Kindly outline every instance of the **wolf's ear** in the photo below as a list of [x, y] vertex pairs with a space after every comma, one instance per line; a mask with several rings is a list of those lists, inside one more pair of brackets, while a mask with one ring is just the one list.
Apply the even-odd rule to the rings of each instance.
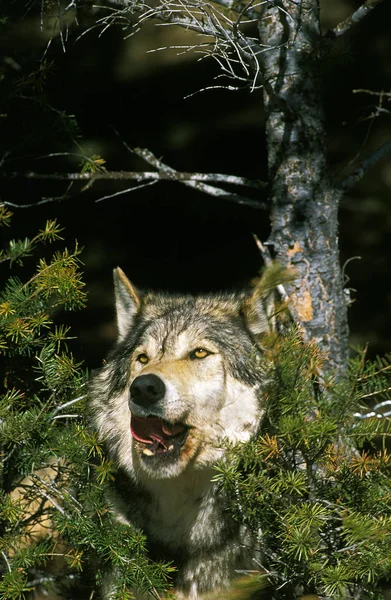
[[297, 276], [293, 269], [282, 266], [277, 263], [273, 263], [272, 265], [265, 268], [261, 276], [257, 278], [253, 281], [253, 287], [251, 293], [244, 303], [242, 310], [248, 327], [255, 337], [260, 337], [269, 334], [276, 330], [276, 314], [282, 309], [281, 305], [277, 308], [276, 297], [276, 290], [279, 285], [290, 282]]
[[114, 271], [114, 278], [115, 298], [117, 318], [117, 323], [119, 339], [123, 339], [128, 332], [133, 322], [135, 315], [140, 307], [141, 301], [139, 295], [134, 287], [121, 269], [118, 266]]
[[246, 299], [242, 308], [244, 317], [248, 328], [256, 338], [260, 338], [271, 333], [275, 330], [276, 325], [275, 312], [275, 296], [274, 291], [270, 291], [266, 294], [260, 294], [256, 287], [250, 297]]

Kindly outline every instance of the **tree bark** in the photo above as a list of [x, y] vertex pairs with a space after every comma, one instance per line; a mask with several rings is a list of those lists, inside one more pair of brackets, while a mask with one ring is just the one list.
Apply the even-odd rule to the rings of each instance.
[[346, 366], [348, 354], [347, 302], [343, 290], [343, 278], [339, 260], [338, 237], [338, 209], [340, 192], [333, 188], [327, 173], [326, 150], [319, 62], [319, 49], [321, 38], [319, 15], [319, 4], [317, 0], [303, 0], [296, 2], [282, 0], [271, 4], [264, 12], [259, 24], [260, 44], [268, 47], [261, 55], [263, 74], [268, 84], [264, 88], [270, 193], [272, 203], [270, 244], [274, 250], [274, 257], [281, 263], [295, 268], [298, 276], [287, 289], [303, 327], [307, 339], [315, 340], [325, 357], [325, 372], [336, 371], [341, 374]]
[[[259, 3], [230, 0], [216, 0], [212, 3], [187, 0], [183, 3], [172, 0], [135, 1], [129, 0], [109, 0], [112, 9], [97, 21], [102, 29], [121, 22], [128, 9], [136, 30], [149, 20], [179, 25], [202, 35], [198, 49], [217, 60], [228, 80], [235, 80], [240, 88], [245, 81], [251, 90], [262, 87], [265, 107], [271, 208], [271, 234], [268, 242], [273, 249], [274, 258], [282, 264], [296, 268], [297, 278], [286, 288], [307, 340], [317, 343], [325, 358], [325, 372], [342, 373], [346, 367], [348, 350], [347, 299], [344, 293], [338, 246], [338, 206], [343, 187], [350, 185], [361, 173], [355, 174], [338, 189], [333, 187], [327, 173], [326, 146], [323, 119], [320, 69], [322, 40], [319, 16], [319, 0], [265, 0]], [[207, 174], [181, 175], [157, 159], [149, 151], [133, 149], [158, 170], [154, 173], [130, 174], [136, 180], [175, 179], [206, 193], [239, 203], [259, 208], [262, 204], [205, 183]], [[340, 35], [365, 16], [380, 0], [367, 0], [354, 14], [332, 32], [333, 36]], [[113, 177], [124, 179], [125, 175], [100, 173], [82, 175], [90, 180]], [[252, 34], [251, 23], [258, 23], [259, 41]], [[130, 189], [103, 196], [102, 200], [130, 191]], [[81, 179], [81, 174], [67, 174], [68, 179]], [[222, 177], [231, 184], [225, 175], [217, 174], [216, 181]], [[31, 172], [27, 177], [39, 177]], [[198, 47], [191, 42], [189, 49]], [[245, 34], [251, 28], [251, 37]], [[62, 198], [69, 197], [68, 190]]]

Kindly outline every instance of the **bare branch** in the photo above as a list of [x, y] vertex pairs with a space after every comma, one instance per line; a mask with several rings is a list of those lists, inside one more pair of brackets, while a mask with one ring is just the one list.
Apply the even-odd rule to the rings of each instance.
[[[262, 17], [261, 8], [263, 4], [267, 4], [269, 0], [262, 0], [256, 4], [251, 0], [247, 3], [236, 3], [232, 0], [222, 0], [212, 3], [201, 0], [161, 0], [154, 5], [150, 5], [140, 1], [133, 3], [111, 3], [122, 8], [117, 9], [109, 9], [110, 13], [98, 20], [96, 25], [105, 29], [112, 24], [127, 20], [128, 26], [134, 30], [139, 29], [144, 22], [152, 20], [158, 21], [160, 26], [176, 25], [199, 33], [202, 39], [198, 45], [191, 44], [189, 48], [201, 51], [203, 55], [218, 59], [227, 65], [225, 72], [229, 71], [232, 77], [251, 85], [251, 91], [263, 85], [267, 85], [269, 95], [272, 91], [270, 84], [264, 81], [259, 63], [259, 54], [269, 49], [269, 46], [262, 46], [257, 39], [248, 36], [242, 31], [241, 26], [251, 22], [258, 22]], [[125, 14], [138, 13], [136, 25], [135, 26]], [[241, 70], [245, 74], [245, 78], [234, 70], [234, 66]], [[222, 7], [220, 11], [218, 5]]]
[[[39, 473], [33, 473], [32, 476], [33, 479], [39, 482], [50, 492], [54, 494], [64, 502], [65, 498], [63, 491], [57, 486], [55, 482], [58, 477], [59, 473], [57, 473], [55, 479], [52, 479], [49, 483], [37, 474]], [[59, 505], [49, 495], [43, 491], [41, 487], [34, 485], [34, 491], [51, 502], [51, 504], [63, 514], [69, 518], [64, 508]], [[69, 497], [73, 502], [73, 508], [80, 514], [82, 509], [80, 502], [71, 494], [69, 490], [66, 490], [66, 497], [69, 501]]]
[[[130, 180], [142, 183], [138, 186], [115, 192], [98, 199], [100, 201], [130, 192], [145, 186], [153, 184], [160, 180], [177, 181], [207, 194], [254, 208], [259, 209], [268, 208], [264, 202], [241, 196], [205, 182], [213, 183], [222, 183], [230, 185], [242, 186], [258, 190], [263, 190], [267, 187], [267, 183], [234, 175], [215, 173], [197, 173], [179, 172], [160, 161], [149, 150], [137, 148], [131, 149], [126, 145], [127, 149], [158, 169], [157, 171], [140, 172], [136, 171], [105, 171], [81, 173], [39, 173], [31, 171], [26, 173], [14, 172], [0, 172], [0, 179], [8, 179], [21, 178], [38, 180], [77, 181], [86, 181], [91, 184], [98, 180], [126, 181]], [[19, 205], [8, 201], [2, 201], [4, 205], [14, 208], [28, 208], [51, 202], [65, 200], [70, 198], [67, 193], [59, 197], [47, 198], [35, 203]], [[67, 192], [71, 189], [69, 185]]]
[[[38, 180], [77, 181], [86, 181], [107, 180], [124, 181], [131, 180], [139, 182], [149, 180], [167, 180], [183, 182], [192, 181], [196, 182], [198, 181], [215, 183], [219, 182], [229, 184], [248, 187], [255, 189], [265, 189], [268, 184], [259, 180], [252, 180], [244, 177], [227, 174], [213, 173], [194, 173], [177, 171], [167, 166], [156, 159], [158, 165], [163, 165], [162, 169], [158, 171], [143, 172], [133, 171], [108, 171], [77, 173], [40, 173], [32, 171], [28, 172], [0, 172], [0, 179], [33, 179]], [[150, 151], [135, 148], [134, 152], [143, 158], [149, 163], [143, 154]]]
[[235, 0], [215, 0], [215, 4], [217, 4], [221, 6], [225, 9], [232, 11], [238, 14], [240, 19], [245, 13], [247, 18], [258, 20], [261, 16], [260, 12], [256, 9], [261, 6], [269, 3], [269, 0], [263, 0], [255, 4], [252, 0], [246, 3], [239, 2], [235, 2]]
[[6, 555], [4, 552], [5, 551], [1, 551], [1, 555], [2, 555], [5, 561], [9, 572], [11, 573], [12, 571], [10, 564]]
[[45, 498], [62, 514], [68, 518], [69, 518], [69, 516], [63, 508], [48, 494], [41, 489], [38, 489], [38, 493]]
[[[267, 207], [264, 203], [248, 198], [243, 197], [233, 193], [230, 193], [223, 189], [203, 183], [203, 181], [183, 180], [182, 183], [197, 190], [229, 201], [259, 209], [263, 209]], [[155, 157], [152, 152], [147, 149], [134, 148], [134, 153], [143, 158], [146, 162], [159, 169], [159, 173], [165, 173], [167, 179], [176, 180], [177, 171], [167, 165]], [[227, 176], [229, 180], [225, 179], [225, 182], [228, 183], [231, 176]]]
[[86, 395], [84, 394], [61, 405], [56, 407], [52, 414], [52, 418], [60, 412], [65, 408], [67, 408], [72, 405], [86, 398]]
[[338, 186], [341, 190], [345, 192], [349, 191], [352, 187], [362, 179], [368, 170], [372, 167], [381, 159], [391, 152], [391, 138], [379, 148], [370, 156], [363, 160], [361, 164], [353, 172], [340, 182]]
[[[150, 164], [157, 167], [158, 171], [101, 171], [94, 173], [37, 173], [33, 171], [26, 173], [10, 172], [12, 173], [0, 172], [0, 179], [14, 179], [18, 178], [44, 180], [67, 181], [86, 181], [90, 183], [100, 180], [145, 182], [135, 187], [127, 188], [100, 198], [97, 202], [128, 193], [147, 185], [151, 185], [159, 181], [177, 181], [204, 193], [253, 208], [264, 210], [268, 206], [263, 202], [241, 196], [205, 182], [243, 186], [261, 191], [268, 186], [265, 182], [253, 180], [235, 175], [228, 175], [221, 173], [190, 173], [177, 171], [161, 162], [149, 150], [138, 148], [131, 150]], [[17, 204], [7, 201], [1, 203], [14, 208], [31, 208], [43, 204], [70, 199], [67, 193], [61, 196], [43, 199], [38, 202], [29, 204]]]
[[356, 94], [357, 93], [365, 93], [369, 95], [373, 95], [378, 97], [381, 98], [384, 96], [389, 97], [391, 98], [391, 92], [384, 92], [383, 90], [379, 92], [373, 90], [358, 88], [359, 89], [354, 89], [353, 88], [352, 93]]
[[355, 25], [360, 22], [378, 5], [383, 1], [381, 0], [366, 0], [352, 15], [340, 23], [333, 29], [327, 34], [329, 35], [340, 36], [344, 34], [348, 31]]
[[[366, 419], [375, 417], [379, 419], [382, 418], [387, 418], [391, 417], [391, 410], [383, 412], [378, 411], [386, 407], [391, 407], [391, 400], [386, 400], [374, 406], [372, 410], [366, 413], [354, 413], [354, 416], [360, 419]], [[366, 394], [365, 396], [361, 396], [360, 399], [370, 397], [376, 394], [381, 392], [373, 392], [373, 394]], [[390, 388], [388, 388], [382, 392], [390, 391]]]
[[105, 200], [132, 192], [153, 185], [157, 183], [156, 179], [155, 181], [151, 181], [144, 183], [142, 183], [136, 186], [122, 190], [103, 196], [96, 200], [96, 202], [101, 202]]
[[377, 92], [372, 90], [362, 89], [352, 89], [353, 94], [364, 93], [368, 95], [377, 97], [378, 101], [376, 104], [372, 104], [368, 106], [368, 110], [372, 111], [368, 115], [361, 117], [360, 121], [370, 120], [373, 122], [375, 118], [379, 117], [380, 115], [385, 114], [389, 115], [391, 111], [390, 109], [385, 107], [384, 104], [391, 103], [391, 92], [385, 92], [384, 90]]

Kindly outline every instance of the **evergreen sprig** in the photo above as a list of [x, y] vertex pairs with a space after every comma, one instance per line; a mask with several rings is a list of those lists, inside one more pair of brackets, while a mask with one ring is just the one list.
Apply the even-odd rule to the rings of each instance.
[[[227, 459], [219, 463], [215, 477], [235, 518], [256, 532], [261, 530], [265, 556], [248, 577], [240, 577], [233, 592], [238, 599], [264, 597], [277, 600], [311, 594], [320, 598], [380, 600], [382, 582], [391, 577], [391, 492], [389, 439], [391, 434], [390, 388], [391, 362], [389, 355], [370, 363], [360, 351], [350, 363], [347, 377], [338, 381], [319, 379], [323, 360], [314, 344], [306, 344], [295, 330], [279, 338], [272, 338], [266, 351], [270, 364], [265, 391], [265, 421], [258, 438], [249, 443], [227, 449]], [[149, 560], [144, 533], [116, 521], [108, 498], [116, 467], [106, 457], [97, 435], [89, 428], [86, 413], [86, 372], [69, 350], [73, 339], [68, 324], [62, 323], [63, 311], [84, 308], [85, 296], [80, 269], [80, 248], [72, 250], [55, 248], [51, 257], [36, 257], [36, 267], [25, 277], [11, 275], [0, 290], [0, 347], [5, 366], [0, 404], [1, 489], [0, 494], [0, 597], [6, 600], [22, 600], [37, 588], [68, 598], [96, 595], [103, 584], [110, 587], [112, 599], [125, 600], [132, 598], [133, 587], [154, 598], [169, 597], [172, 565]], [[2, 253], [5, 263], [15, 267], [48, 243], [62, 244], [59, 226], [50, 220], [32, 240], [12, 243]], [[0, 225], [10, 226], [10, 216], [0, 208]], [[233, 598], [229, 591], [218, 599]]]
[[[8, 354], [30, 354], [43, 345], [47, 333], [52, 330], [54, 311], [63, 308], [69, 310], [81, 309], [85, 304], [86, 295], [83, 290], [84, 284], [81, 279], [79, 270], [80, 264], [79, 256], [81, 251], [77, 245], [72, 252], [67, 249], [56, 251], [48, 262], [46, 258], [40, 258], [35, 274], [24, 283], [17, 277], [10, 277], [0, 293], [0, 347]], [[51, 242], [62, 239], [59, 235], [60, 229], [55, 221], [48, 221], [44, 229], [31, 240], [25, 240], [21, 242], [11, 242], [8, 250], [5, 254], [7, 261], [20, 263], [34, 250], [39, 243]], [[49, 335], [58, 337], [60, 329]]]
[[[0, 525], [0, 597], [5, 600], [26, 600], [34, 590], [66, 598], [96, 595], [111, 572], [113, 597], [123, 600], [132, 596], [130, 589], [134, 585], [156, 596], [158, 590], [166, 589], [172, 568], [168, 564], [151, 562], [146, 553], [144, 536], [140, 532], [116, 522], [110, 507], [108, 489], [113, 477], [113, 465], [107, 460], [95, 435], [89, 428], [85, 410], [87, 374], [81, 363], [75, 360], [69, 348], [72, 340], [69, 325], [60, 322], [64, 310], [83, 309], [86, 298], [81, 273], [80, 250], [76, 245], [74, 251], [56, 248], [50, 258], [46, 248], [44, 257], [37, 256], [44, 243], [62, 243], [61, 228], [53, 221], [48, 221], [42, 230], [30, 240], [12, 242], [3, 250], [2, 259], [12, 267], [18, 266], [33, 254], [36, 258], [36, 269], [25, 267], [26, 277], [12, 275], [4, 282], [0, 291], [0, 347], [4, 366], [3, 391], [0, 395], [0, 444], [1, 456]], [[0, 225], [9, 226], [11, 215], [0, 208]]]
[[387, 441], [391, 433], [391, 420], [379, 414], [371, 416], [363, 402], [369, 393], [377, 399], [378, 391], [389, 387], [390, 369], [389, 359], [367, 363], [362, 352], [350, 362], [348, 376], [342, 381], [319, 381], [317, 373], [321, 372], [322, 359], [313, 344], [304, 344], [298, 332], [293, 331], [275, 342], [271, 352], [273, 357], [266, 394], [266, 418], [260, 437], [251, 443], [228, 449], [229, 459], [219, 464], [216, 477], [228, 499], [235, 518], [251, 527], [254, 531], [261, 530], [264, 549], [264, 561], [258, 566], [260, 589], [268, 582], [267, 597], [275, 599], [292, 598], [314, 594], [319, 598], [348, 599], [383, 599], [382, 585], [391, 575], [391, 488], [390, 469], [391, 461]]

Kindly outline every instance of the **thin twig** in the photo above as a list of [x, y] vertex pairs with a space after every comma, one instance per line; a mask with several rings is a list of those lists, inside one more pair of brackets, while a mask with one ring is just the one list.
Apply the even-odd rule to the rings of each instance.
[[[131, 180], [143, 183], [138, 186], [119, 191], [100, 198], [96, 201], [101, 201], [136, 190], [147, 185], [153, 184], [160, 180], [177, 181], [213, 196], [257, 209], [266, 209], [267, 207], [265, 203], [235, 194], [215, 186], [209, 185], [203, 182], [221, 182], [230, 185], [243, 186], [258, 190], [266, 189], [267, 183], [238, 176], [218, 173], [197, 173], [179, 172], [158, 160], [149, 150], [136, 148], [131, 151], [159, 169], [155, 172], [119, 171], [110, 171], [79, 173], [46, 173], [28, 172], [24, 173], [16, 172], [0, 172], [0, 178], [20, 178], [41, 180], [76, 181], [84, 181], [93, 182], [99, 180], [105, 180], [122, 181]], [[66, 194], [59, 197], [47, 198], [37, 202], [21, 205], [7, 201], [3, 201], [4, 205], [14, 208], [30, 208], [38, 205], [67, 199], [72, 196]]]
[[124, 189], [114, 193], [108, 194], [99, 198], [95, 201], [96, 203], [115, 197], [139, 190], [157, 183], [157, 179], [153, 181], [145, 182], [133, 187]]
[[[259, 209], [265, 209], [266, 207], [265, 203], [238, 195], [217, 187], [208, 185], [199, 180], [195, 181], [189, 180], [178, 180], [188, 186], [213, 196], [222, 198], [229, 201]], [[166, 179], [176, 180], [177, 171], [160, 160], [148, 149], [134, 148], [133, 151], [139, 157], [159, 170], [159, 173], [163, 173], [166, 175]], [[229, 183], [229, 178], [232, 176], [229, 176], [225, 183]]]
[[63, 508], [48, 494], [41, 489], [38, 489], [38, 493], [48, 500], [58, 511], [69, 519], [70, 518], [69, 516]]
[[8, 569], [11, 574], [12, 570], [10, 564], [6, 555], [3, 550], [2, 552], [1, 550], [1, 555], [2, 555], [6, 563]]
[[[164, 26], [177, 25], [192, 30], [214, 41], [207, 42], [203, 39], [199, 47], [205, 48], [205, 52], [214, 58], [218, 56], [225, 59], [227, 63], [238, 62], [246, 75], [246, 80], [251, 86], [251, 91], [263, 85], [267, 88], [268, 94], [277, 102], [270, 83], [263, 78], [257, 55], [268, 48], [261, 46], [255, 38], [248, 37], [239, 29], [239, 25], [249, 22], [258, 22], [261, 17], [261, 12], [254, 10], [251, 0], [248, 4], [238, 4], [230, 0], [220, 0], [213, 4], [199, 0], [193, 3], [189, 0], [185, 3], [180, 0], [170, 1], [158, 3], [154, 6], [142, 5], [132, 5], [132, 11], [141, 13], [137, 21], [139, 27], [143, 22], [153, 19], [161, 22], [157, 23]], [[118, 20], [124, 11], [120, 10], [104, 17], [98, 23], [106, 27]], [[235, 20], [231, 19], [227, 9], [239, 15]], [[255, 4], [258, 8], [269, 0]], [[222, 11], [217, 10], [217, 3], [223, 7]], [[253, 72], [251, 76], [249, 69]], [[211, 46], [210, 51], [207, 46]], [[246, 18], [243, 22], [242, 17]]]
[[[380, 390], [376, 390], [372, 392], [370, 392], [366, 394], [361, 395], [359, 399], [361, 400], [364, 399], [371, 398], [378, 395], [384, 394], [391, 391], [391, 387], [389, 386], [388, 386], [385, 388]], [[380, 416], [384, 416], [384, 414], [383, 414]]]
[[34, 203], [18, 204], [8, 201], [2, 201], [1, 204], [14, 208], [30, 208], [49, 203], [57, 202], [61, 202], [61, 201], [70, 199], [75, 197], [77, 195], [70, 195], [69, 193], [74, 184], [75, 183], [71, 181], [68, 186], [66, 192], [60, 196], [53, 197], [43, 198], [41, 200]]
[[365, 94], [376, 96], [380, 98], [383, 96], [390, 97], [391, 100], [391, 92], [386, 92], [383, 90], [379, 92], [377, 91], [366, 89], [360, 88], [356, 88], [358, 89], [353, 89], [352, 92], [353, 94], [362, 93], [367, 93]]
[[[120, 171], [86, 172], [88, 173], [39, 173], [31, 171], [29, 172], [0, 172], [0, 179], [17, 179], [55, 180], [62, 181], [66, 180], [79, 181], [110, 180], [133, 180], [138, 182], [153, 179], [159, 180], [188, 181], [194, 181], [219, 182], [258, 189], [263, 189], [268, 185], [264, 182], [233, 175], [217, 173], [198, 173], [180, 172], [166, 166], [164, 166], [164, 170], [156, 172]], [[139, 155], [138, 148], [133, 151]], [[145, 151], [141, 150], [141, 154]]]
[[[66, 498], [63, 493], [55, 484], [55, 480], [59, 474], [57, 471], [56, 478], [49, 483], [47, 482], [36, 473], [31, 474], [33, 479], [37, 480], [51, 492], [53, 492], [58, 495], [62, 501]], [[69, 516], [63, 508], [59, 505], [47, 494], [39, 486], [35, 486], [37, 493], [41, 495], [51, 502], [61, 513], [65, 515], [69, 518]], [[70, 492], [71, 491], [67, 490], [67, 499], [71, 498], [73, 500], [74, 504], [73, 508], [80, 514], [81, 512], [81, 508], [80, 501], [79, 503]]]
[[75, 418], [80, 417], [80, 414], [66, 414], [62, 415], [58, 415], [54, 417], [53, 416], [53, 420], [63, 419], [68, 418]]
[[338, 184], [339, 189], [344, 191], [348, 191], [357, 183], [363, 178], [367, 171], [377, 163], [380, 159], [384, 157], [391, 152], [391, 138], [379, 148], [370, 156], [363, 160], [361, 164], [349, 175]]
[[353, 26], [360, 22], [378, 5], [383, 1], [381, 0], [366, 0], [355, 12], [346, 19], [340, 23], [333, 29], [329, 31], [327, 35], [332, 36], [340, 36], [344, 34], [350, 30]]
[[[391, 400], [386, 400], [374, 406], [372, 410], [368, 412], [364, 413], [360, 413], [358, 412], [354, 413], [354, 416], [360, 419], [366, 419], [375, 417], [378, 419], [383, 418], [387, 418], [391, 416], [391, 410], [381, 413], [377, 411], [382, 408], [386, 406], [391, 406]], [[362, 396], [362, 398], [366, 396]]]
[[65, 408], [66, 408], [87, 397], [85, 396], [87, 395], [82, 395], [61, 405], [57, 407], [56, 408], [53, 412], [52, 414], [52, 418], [60, 412]]

